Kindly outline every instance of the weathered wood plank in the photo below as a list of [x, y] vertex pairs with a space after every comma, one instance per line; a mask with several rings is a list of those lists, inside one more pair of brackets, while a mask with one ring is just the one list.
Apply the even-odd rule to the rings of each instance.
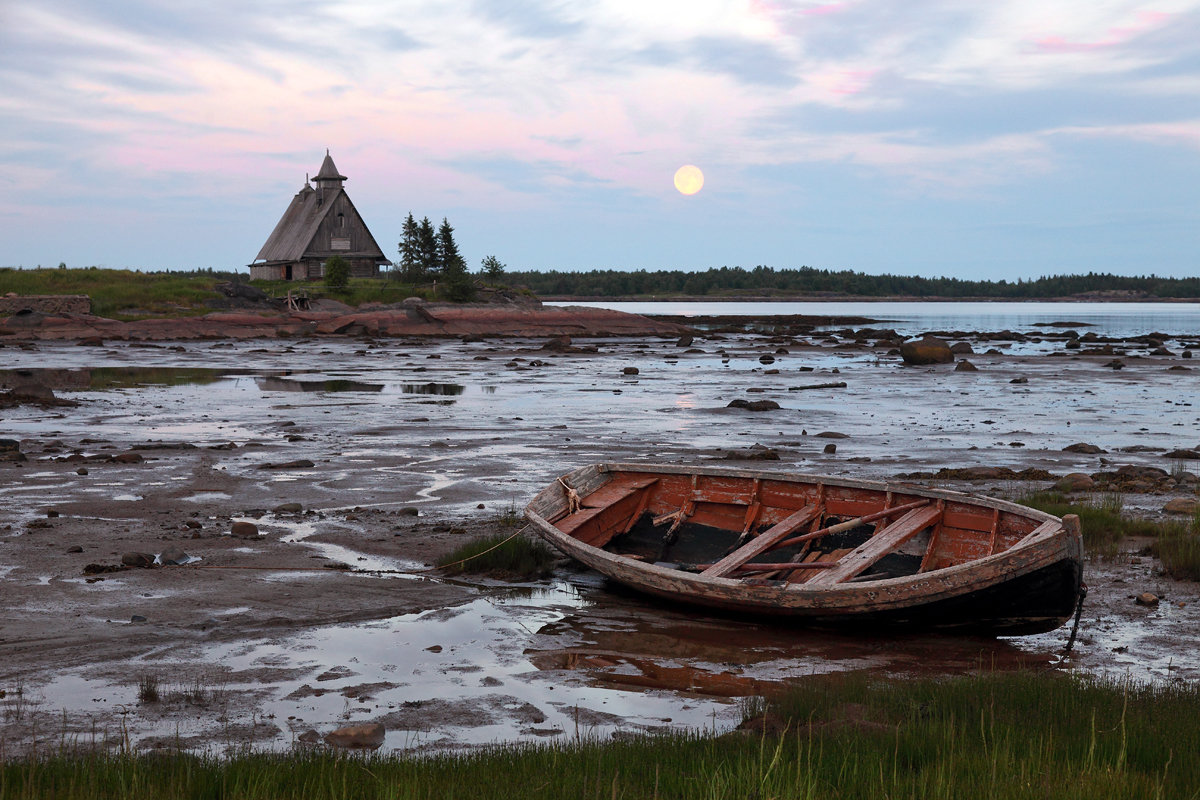
[[807, 582], [808, 586], [829, 585], [838, 583], [859, 574], [900, 545], [940, 518], [943, 509], [927, 506], [909, 512], [840, 559], [838, 567], [822, 572]]
[[809, 505], [793, 513], [786, 518], [701, 573], [705, 577], [718, 577], [728, 574], [758, 555], [768, 550], [776, 543], [810, 522], [821, 513], [820, 506]]

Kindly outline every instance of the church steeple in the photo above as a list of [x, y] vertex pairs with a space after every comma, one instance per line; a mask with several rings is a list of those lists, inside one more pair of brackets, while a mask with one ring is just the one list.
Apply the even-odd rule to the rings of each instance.
[[318, 189], [333, 188], [341, 188], [343, 181], [347, 180], [346, 176], [340, 174], [333, 161], [327, 149], [323, 162], [319, 171], [313, 180], [316, 184]]

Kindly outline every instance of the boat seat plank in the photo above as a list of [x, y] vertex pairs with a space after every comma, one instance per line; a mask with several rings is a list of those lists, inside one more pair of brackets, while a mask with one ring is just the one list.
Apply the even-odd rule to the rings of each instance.
[[629, 479], [617, 478], [581, 500], [581, 505], [585, 508], [601, 508], [610, 506], [631, 495], [657, 482], [657, 478], [652, 477], [648, 478], [635, 478]]
[[940, 518], [943, 509], [935, 506], [926, 506], [909, 512], [873, 536], [839, 560], [838, 566], [822, 572], [808, 581], [809, 585], [829, 585], [842, 582], [859, 574]]
[[1019, 547], [1043, 535], [1061, 528], [1061, 522], [1054, 520], [1044, 522], [1016, 543], [1009, 549]]
[[594, 508], [585, 508], [556, 522], [555, 525], [560, 531], [569, 535], [573, 534], [577, 529], [601, 513], [604, 509], [600, 507]]
[[719, 577], [729, 574], [756, 556], [768, 550], [775, 544], [810, 522], [821, 512], [820, 506], [814, 504], [804, 506], [719, 561], [700, 574], [706, 577]]

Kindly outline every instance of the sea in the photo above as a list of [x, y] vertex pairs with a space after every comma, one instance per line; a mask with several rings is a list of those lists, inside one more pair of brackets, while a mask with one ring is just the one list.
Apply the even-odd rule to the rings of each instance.
[[602, 308], [652, 315], [706, 316], [713, 315], [756, 317], [781, 315], [860, 316], [878, 320], [872, 326], [890, 328], [907, 337], [935, 330], [958, 331], [989, 331], [1010, 330], [1027, 332], [1036, 327], [1065, 322], [1076, 323], [1082, 334], [1085, 329], [1102, 336], [1129, 337], [1157, 333], [1184, 336], [1200, 335], [1200, 303], [1168, 302], [863, 302], [620, 302], [598, 301], [553, 304]]

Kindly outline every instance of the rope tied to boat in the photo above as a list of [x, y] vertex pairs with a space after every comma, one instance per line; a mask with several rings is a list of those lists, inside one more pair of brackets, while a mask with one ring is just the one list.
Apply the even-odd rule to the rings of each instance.
[[1084, 601], [1088, 593], [1087, 583], [1081, 582], [1077, 599], [1077, 605], [1074, 617], [1071, 633], [1063, 652], [1063, 657], [1070, 654], [1076, 639], [1081, 617]]

